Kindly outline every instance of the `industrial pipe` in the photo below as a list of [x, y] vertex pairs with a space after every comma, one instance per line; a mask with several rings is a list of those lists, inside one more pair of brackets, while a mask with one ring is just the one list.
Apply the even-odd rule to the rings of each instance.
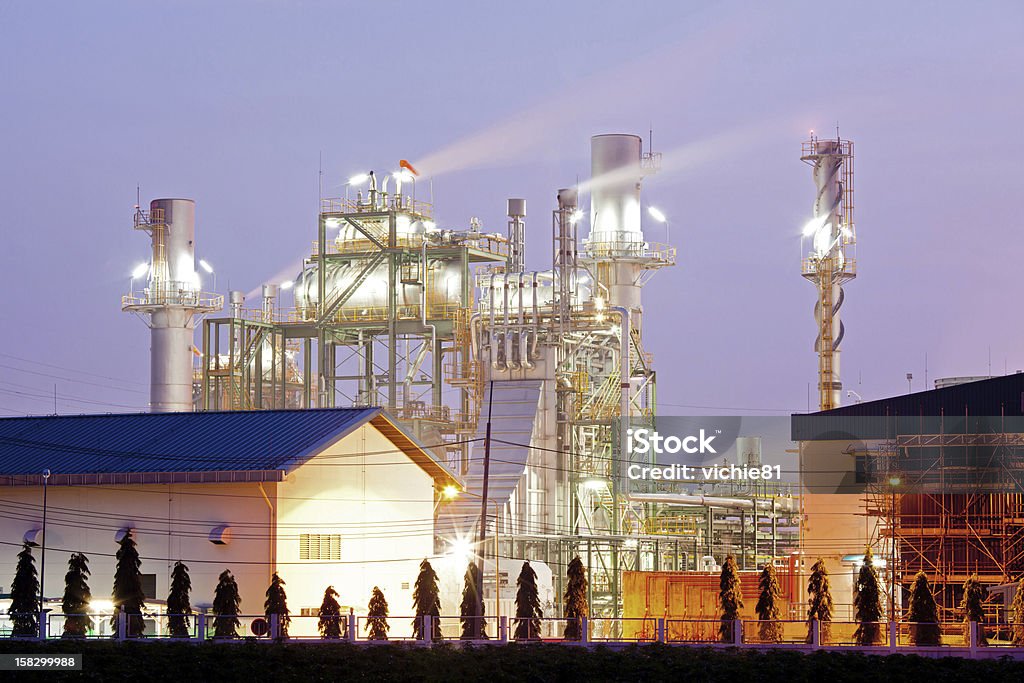
[[[436, 348], [437, 330], [436, 325], [427, 322], [427, 273], [428, 269], [427, 250], [427, 241], [423, 240], [421, 250], [422, 267], [421, 272], [421, 302], [420, 309], [422, 326], [431, 331], [431, 342], [429, 347], [432, 351]], [[404, 395], [408, 398], [413, 378], [425, 358], [427, 348], [424, 344], [415, 362], [410, 367], [405, 380]]]
[[753, 510], [755, 506], [767, 509], [774, 509], [793, 513], [797, 508], [792, 498], [778, 498], [774, 500], [719, 497], [690, 494], [666, 493], [627, 493], [627, 500], [643, 503], [657, 503], [675, 505], [689, 505]]

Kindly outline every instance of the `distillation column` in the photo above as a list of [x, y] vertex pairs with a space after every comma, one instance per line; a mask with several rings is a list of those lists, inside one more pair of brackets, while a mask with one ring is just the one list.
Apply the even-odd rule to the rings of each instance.
[[149, 211], [136, 210], [135, 229], [145, 231], [151, 236], [152, 250], [147, 286], [140, 292], [132, 292], [122, 300], [122, 310], [137, 313], [151, 329], [151, 358], [150, 411], [155, 412], [185, 412], [193, 410], [193, 337], [197, 316], [223, 308], [223, 296], [202, 294], [195, 266], [194, 240], [195, 202], [189, 199], [158, 199], [151, 202]]
[[810, 250], [803, 263], [803, 276], [816, 285], [818, 297], [814, 310], [817, 332], [814, 349], [818, 356], [819, 410], [828, 410], [841, 405], [842, 389], [840, 370], [840, 348], [845, 332], [840, 312], [845, 296], [843, 284], [856, 276], [854, 259], [848, 258], [847, 247], [856, 244], [852, 216], [852, 143], [841, 139], [825, 140], [813, 138], [804, 145], [801, 159], [812, 166], [812, 176], [816, 189], [812, 218], [804, 230], [804, 237], [810, 238]]

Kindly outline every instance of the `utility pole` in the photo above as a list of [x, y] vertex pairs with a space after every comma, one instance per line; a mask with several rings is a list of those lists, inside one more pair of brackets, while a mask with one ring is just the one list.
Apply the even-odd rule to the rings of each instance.
[[40, 636], [46, 633], [45, 590], [45, 565], [46, 543], [47, 505], [48, 481], [51, 473], [49, 469], [44, 469], [42, 474], [43, 480], [43, 511], [41, 535], [40, 583], [39, 609], [40, 615], [39, 628]]
[[[485, 429], [484, 450], [483, 481], [482, 487], [479, 537], [477, 547], [477, 555], [479, 559], [479, 570], [477, 574], [477, 615], [482, 617], [484, 608], [483, 587], [483, 565], [484, 547], [486, 539], [486, 524], [488, 496], [491, 440], [494, 379], [489, 383], [488, 404], [488, 415]], [[483, 619], [477, 619], [473, 629], [474, 634], [479, 639]], [[496, 584], [496, 591], [500, 591], [500, 586]], [[497, 547], [495, 553], [495, 560], [497, 563]], [[498, 523], [496, 516], [496, 528]]]

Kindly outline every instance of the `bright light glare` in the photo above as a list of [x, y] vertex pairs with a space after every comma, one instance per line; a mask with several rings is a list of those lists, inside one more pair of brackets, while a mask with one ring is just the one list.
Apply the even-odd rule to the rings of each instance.
[[588, 489], [593, 490], [599, 490], [604, 488], [608, 485], [606, 480], [594, 477], [596, 478], [588, 478], [583, 481], [583, 486]]
[[424, 221], [423, 224], [424, 228], [428, 231], [432, 231], [436, 229], [436, 225], [435, 222], [428, 220], [429, 221]]
[[442, 489], [442, 494], [445, 498], [450, 499], [454, 499], [459, 495], [460, 491], [459, 487], [452, 485], [447, 485]]
[[804, 237], [812, 237], [825, 223], [829, 217], [827, 213], [826, 215], [809, 220], [805, 225], [802, 232]]
[[899, 486], [901, 482], [901, 481], [900, 477], [896, 476], [890, 477], [889, 482], [890, 486]]
[[209, 274], [213, 274], [213, 269], [211, 265], [203, 259], [199, 259], [199, 264], [204, 271]]
[[134, 268], [131, 275], [133, 279], [137, 279], [142, 277], [149, 272], [150, 267], [148, 263], [141, 263]]
[[843, 225], [842, 229], [842, 233], [844, 237], [849, 238], [852, 236], [852, 232], [849, 227]]
[[411, 172], [406, 169], [402, 169], [393, 173], [393, 177], [404, 182], [409, 182], [414, 180], [414, 176]]
[[570, 215], [569, 220], [571, 224], [575, 224], [582, 219], [584, 214], [582, 210], [577, 209]]
[[604, 309], [605, 304], [605, 300], [601, 297], [595, 297], [594, 300], [595, 308], [599, 311]]
[[335, 229], [339, 227], [341, 222], [340, 219], [334, 218], [327, 218], [325, 222], [326, 227], [330, 229]]
[[348, 185], [360, 185], [364, 183], [369, 179], [369, 175], [366, 173], [360, 173], [351, 177], [348, 181]]
[[112, 601], [108, 600], [98, 600], [94, 599], [89, 602], [90, 611], [102, 614], [112, 613], [114, 606]]
[[281, 282], [280, 287], [282, 290], [286, 290], [291, 289], [294, 284], [294, 282], [290, 280], [289, 281]]
[[460, 558], [467, 558], [472, 555], [472, 545], [468, 538], [458, 538], [451, 541], [450, 545], [451, 549], [451, 554]]
[[655, 207], [651, 206], [648, 210], [649, 215], [655, 220], [660, 223], [664, 223], [667, 222], [667, 217], [662, 211]]

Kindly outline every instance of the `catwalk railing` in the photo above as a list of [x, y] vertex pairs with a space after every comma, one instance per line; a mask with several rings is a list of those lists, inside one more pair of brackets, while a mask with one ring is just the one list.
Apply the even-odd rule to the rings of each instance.
[[[208, 614], [183, 615], [172, 624], [174, 615], [155, 613], [142, 614], [142, 635], [133, 632], [139, 625], [126, 614], [65, 615], [51, 612], [26, 615], [0, 614], [0, 637], [25, 640], [71, 639], [86, 640], [108, 639], [142, 641], [173, 640], [184, 642], [342, 642], [370, 645], [401, 641], [423, 646], [464, 643], [500, 645], [537, 642], [587, 646], [656, 643], [675, 645], [769, 649], [860, 651], [876, 654], [894, 653], [981, 658], [1008, 656], [1024, 660], [1024, 645], [1014, 645], [1014, 640], [1024, 636], [1024, 625], [1007, 623], [947, 622], [941, 624], [829, 622], [646, 618], [581, 618], [577, 624], [566, 618], [540, 618], [531, 622], [507, 616], [478, 618], [464, 622], [460, 616], [387, 616], [385, 638], [375, 637], [373, 618], [352, 613], [324, 618], [308, 615], [291, 616], [287, 623], [275, 615], [245, 614], [233, 617]], [[78, 630], [86, 635], [65, 634], [68, 617], [76, 618]], [[567, 632], [576, 632], [580, 637], [567, 637]]]

